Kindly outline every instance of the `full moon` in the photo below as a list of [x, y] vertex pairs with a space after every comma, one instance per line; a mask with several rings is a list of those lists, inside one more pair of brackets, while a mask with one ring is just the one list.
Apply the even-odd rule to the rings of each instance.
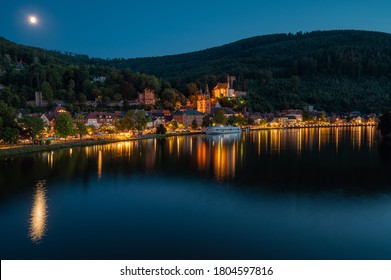
[[38, 22], [38, 20], [36, 16], [29, 16], [29, 20], [28, 18], [30, 24], [32, 25], [36, 25]]

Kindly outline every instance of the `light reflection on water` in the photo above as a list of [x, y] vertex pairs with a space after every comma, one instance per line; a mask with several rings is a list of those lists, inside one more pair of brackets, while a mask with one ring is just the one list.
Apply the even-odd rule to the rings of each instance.
[[99, 149], [98, 154], [97, 170], [97, 175], [99, 180], [102, 176], [102, 161], [103, 163], [102, 154], [102, 150]]
[[47, 215], [46, 190], [45, 185], [46, 181], [40, 181], [36, 183], [35, 192], [33, 200], [33, 205], [31, 210], [30, 219], [29, 233], [30, 239], [34, 242], [39, 242], [44, 236], [46, 231]]
[[[200, 135], [184, 137], [180, 136], [175, 136], [164, 139], [151, 139], [136, 141], [124, 142], [84, 148], [85, 154], [88, 158], [92, 157], [96, 159], [97, 173], [98, 180], [103, 176], [105, 167], [103, 163], [108, 156], [116, 159], [127, 158], [134, 162], [142, 161], [146, 171], [152, 171], [162, 165], [171, 165], [164, 160], [181, 161], [187, 158], [196, 164], [195, 168], [200, 172], [212, 171], [215, 179], [220, 182], [235, 179], [239, 169], [246, 164], [246, 159], [254, 155], [248, 153], [249, 144], [256, 148], [256, 153], [259, 159], [266, 156], [276, 158], [295, 152], [297, 161], [311, 153], [318, 154], [327, 153], [337, 156], [342, 148], [360, 152], [363, 148], [370, 152], [374, 148], [375, 127], [334, 128], [315, 128], [284, 130], [279, 129], [254, 131], [237, 135], [230, 135], [210, 136]], [[48, 154], [50, 167], [53, 168], [53, 154]]]

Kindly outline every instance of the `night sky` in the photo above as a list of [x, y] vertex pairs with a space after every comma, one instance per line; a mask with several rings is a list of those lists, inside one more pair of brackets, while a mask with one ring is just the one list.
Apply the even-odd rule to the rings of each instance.
[[[197, 0], [134, 1], [130, 0], [93, 1], [71, 0], [64, 1], [48, 0], [27, 1], [23, 0], [3, 0], [0, 6], [0, 36], [17, 43], [54, 50], [67, 51], [102, 58], [156, 56], [194, 51], [217, 46], [253, 36], [277, 33], [292, 33], [318, 30], [349, 29], [391, 32], [391, 2], [382, 0], [378, 1], [348, 1], [338, 0], [319, 1], [315, 0], [295, 1], [265, 1]], [[35, 25], [30, 24], [27, 18], [31, 15], [35, 15], [39, 22]]]

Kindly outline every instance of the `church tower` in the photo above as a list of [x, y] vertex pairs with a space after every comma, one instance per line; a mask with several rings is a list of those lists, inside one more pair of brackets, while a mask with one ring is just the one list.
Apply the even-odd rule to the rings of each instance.
[[208, 85], [206, 85], [206, 89], [203, 93], [201, 88], [197, 98], [197, 111], [201, 112], [205, 114], [210, 114], [211, 112], [211, 99]]

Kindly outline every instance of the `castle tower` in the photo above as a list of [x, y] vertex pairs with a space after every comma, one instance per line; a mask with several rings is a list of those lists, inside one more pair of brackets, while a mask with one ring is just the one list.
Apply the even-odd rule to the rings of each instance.
[[35, 105], [38, 107], [43, 107], [43, 96], [41, 91], [36, 91], [35, 94]]

